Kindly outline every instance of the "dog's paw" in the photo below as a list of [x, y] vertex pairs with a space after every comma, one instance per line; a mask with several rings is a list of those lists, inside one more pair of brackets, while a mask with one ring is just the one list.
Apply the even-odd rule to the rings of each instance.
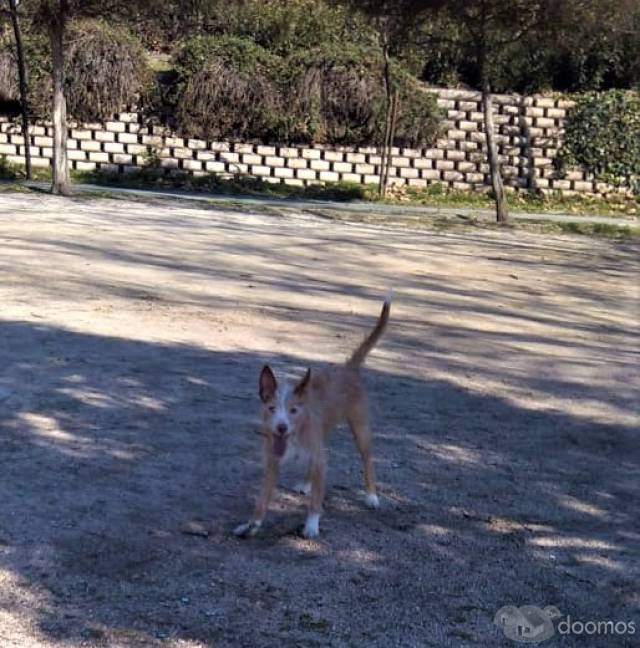
[[319, 535], [319, 522], [320, 516], [317, 514], [311, 514], [307, 517], [302, 533], [303, 537], [308, 539], [317, 538]]
[[237, 537], [252, 537], [256, 535], [260, 529], [261, 525], [261, 522], [252, 520], [246, 523], [241, 524], [236, 527], [233, 532]]
[[367, 493], [365, 499], [365, 503], [368, 508], [374, 509], [378, 509], [380, 506], [380, 502], [377, 494], [373, 493]]
[[309, 495], [311, 492], [311, 482], [301, 481], [296, 483], [293, 487], [294, 492], [304, 495]]

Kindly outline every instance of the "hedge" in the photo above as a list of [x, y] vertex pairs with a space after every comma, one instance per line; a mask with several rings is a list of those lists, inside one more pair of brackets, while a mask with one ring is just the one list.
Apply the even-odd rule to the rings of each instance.
[[640, 193], [640, 93], [633, 91], [614, 90], [606, 92], [587, 93], [578, 98], [576, 105], [568, 112], [564, 143], [559, 155], [563, 165], [581, 165], [593, 173], [595, 179], [620, 187], [627, 187], [636, 193]]
[[[173, 95], [173, 102], [178, 130], [188, 136], [209, 139], [259, 140], [265, 142], [294, 143], [323, 143], [335, 145], [364, 145], [381, 144], [386, 103], [384, 90], [382, 57], [377, 47], [352, 44], [296, 50], [285, 56], [272, 53], [248, 38], [233, 36], [191, 38], [179, 49], [173, 61], [178, 76]], [[439, 131], [439, 113], [435, 99], [399, 63], [393, 65], [393, 77], [400, 96], [396, 143], [403, 146], [427, 146], [433, 142]]]

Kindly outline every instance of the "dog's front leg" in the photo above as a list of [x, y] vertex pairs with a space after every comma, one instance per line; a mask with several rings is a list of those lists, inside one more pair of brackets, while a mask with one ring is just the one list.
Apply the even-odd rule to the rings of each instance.
[[261, 527], [268, 510], [269, 504], [276, 486], [279, 472], [279, 465], [277, 461], [270, 457], [267, 461], [265, 472], [260, 495], [257, 502], [252, 519], [245, 523], [238, 526], [234, 529], [234, 534], [241, 537], [252, 536], [256, 535]]
[[324, 459], [321, 460], [312, 460], [309, 472], [309, 476], [311, 483], [311, 491], [309, 509], [303, 532], [303, 536], [307, 538], [314, 538], [319, 536], [319, 523], [324, 495], [326, 465]]

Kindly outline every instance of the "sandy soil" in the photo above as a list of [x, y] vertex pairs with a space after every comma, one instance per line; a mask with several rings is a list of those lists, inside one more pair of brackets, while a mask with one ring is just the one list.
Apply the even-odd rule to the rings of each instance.
[[[554, 605], [574, 620], [640, 621], [638, 385], [639, 257], [635, 244], [510, 232], [432, 232], [331, 221], [294, 214], [244, 213], [171, 202], [61, 199], [8, 193], [0, 196], [0, 647], [5, 648], [104, 646], [469, 646], [511, 646], [491, 621], [501, 605]], [[366, 371], [375, 417], [375, 452], [383, 507], [375, 513], [363, 507], [360, 463], [347, 433], [339, 428], [332, 441], [326, 508], [320, 541], [307, 541], [296, 535], [304, 516], [304, 498], [290, 491], [297, 470], [287, 472], [261, 537], [237, 540], [229, 531], [248, 516], [260, 474], [260, 441], [255, 431], [257, 373], [265, 360], [293, 374], [314, 363], [342, 360], [377, 315], [382, 295], [393, 285], [397, 294], [388, 335], [370, 357]], [[637, 636], [556, 637], [543, 645], [632, 646]]]

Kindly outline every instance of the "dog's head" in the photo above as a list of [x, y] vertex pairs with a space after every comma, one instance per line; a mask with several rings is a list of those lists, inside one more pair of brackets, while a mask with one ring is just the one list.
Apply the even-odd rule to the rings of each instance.
[[261, 371], [259, 382], [259, 393], [262, 404], [262, 417], [263, 427], [270, 449], [276, 457], [282, 458], [286, 451], [289, 439], [296, 436], [306, 419], [307, 410], [305, 397], [311, 377], [311, 372], [309, 368], [300, 382], [296, 384], [289, 383], [288, 381], [278, 382], [271, 368], [266, 364]]

